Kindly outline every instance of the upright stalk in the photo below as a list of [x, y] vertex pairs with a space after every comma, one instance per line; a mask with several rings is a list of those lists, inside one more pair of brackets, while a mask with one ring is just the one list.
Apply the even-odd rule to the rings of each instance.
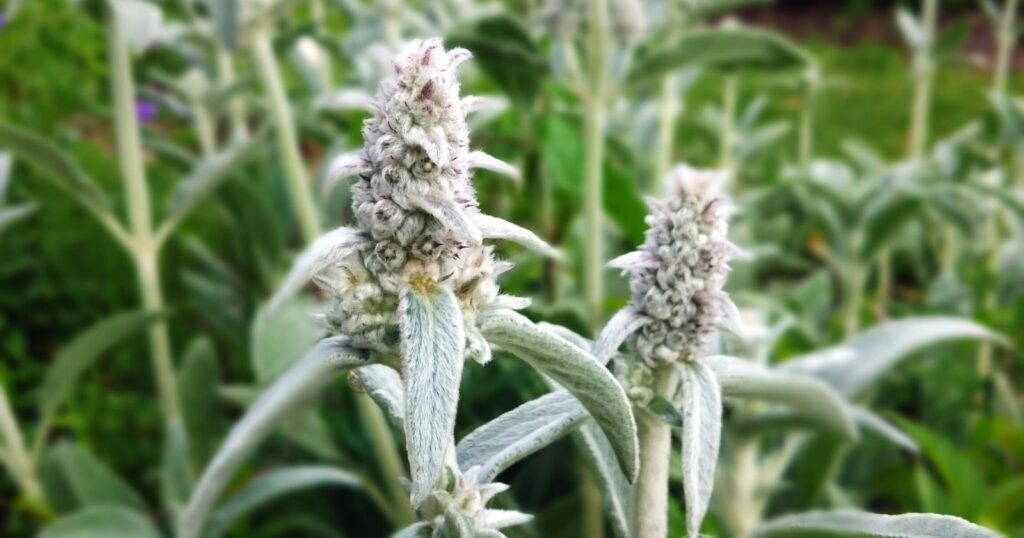
[[674, 129], [680, 110], [678, 91], [676, 79], [673, 75], [667, 75], [662, 78], [659, 97], [658, 118], [658, 136], [653, 168], [655, 189], [654, 195], [666, 195], [666, 180], [672, 160], [672, 150], [674, 142]]
[[[243, 141], [248, 139], [249, 134], [246, 120], [245, 105], [237, 95], [231, 97], [227, 104], [231, 127], [231, 138], [235, 141]], [[232, 53], [222, 46], [218, 46], [217, 55], [219, 77], [222, 84], [226, 87], [233, 86], [237, 80]]]
[[995, 67], [994, 90], [997, 95], [1005, 95], [1014, 45], [1016, 41], [1016, 13], [1018, 5], [1018, 0], [1005, 0], [1003, 7], [1003, 11], [999, 21], [996, 36], [997, 49]]
[[800, 115], [799, 148], [799, 162], [802, 167], [806, 168], [810, 163], [812, 157], [813, 151], [814, 108], [816, 103], [819, 81], [817, 71], [813, 68], [809, 68], [805, 74], [804, 102]]
[[[638, 477], [633, 490], [632, 531], [632, 538], [665, 538], [668, 534], [668, 487], [672, 436], [670, 425], [660, 418], [641, 410], [635, 410], [640, 451], [640, 465]], [[674, 391], [678, 384], [677, 373], [674, 364], [666, 364], [654, 369], [655, 395], [672, 400]]]
[[278, 65], [273, 52], [269, 30], [263, 25], [257, 25], [251, 36], [255, 60], [261, 81], [269, 99], [270, 111], [283, 164], [288, 189], [296, 215], [299, 221], [305, 243], [312, 243], [320, 234], [320, 224], [310, 188], [307, 182], [308, 174], [302, 159], [291, 111]]
[[[153, 234], [149, 192], [145, 177], [138, 121], [134, 111], [135, 93], [129, 53], [117, 21], [112, 19], [107, 34], [111, 65], [118, 161], [128, 206], [130, 231], [129, 250], [135, 266], [144, 308], [148, 311], [159, 311], [164, 309], [158, 266], [158, 246]], [[165, 321], [159, 321], [149, 326], [148, 336], [156, 383], [166, 422], [169, 427], [177, 427], [181, 420], [180, 404], [176, 385], [168, 327]]]
[[0, 439], [9, 471], [17, 484], [20, 491], [31, 503], [46, 506], [46, 501], [38, 478], [33, 460], [26, 448], [16, 417], [11, 408], [4, 388], [0, 385]]
[[604, 132], [606, 128], [609, 72], [608, 53], [610, 31], [606, 0], [592, 0], [589, 5], [589, 21], [590, 25], [588, 46], [589, 60], [588, 65], [589, 87], [585, 98], [584, 147], [585, 154], [584, 203], [585, 229], [585, 275], [586, 301], [591, 329], [596, 333], [603, 321], [603, 281], [602, 276], [604, 267], [603, 250], [603, 182]]
[[738, 92], [738, 84], [736, 75], [730, 75], [726, 77], [723, 90], [723, 102], [722, 123], [720, 137], [720, 168], [724, 171], [731, 171], [734, 165], [733, 160], [734, 132]]
[[932, 56], [932, 51], [937, 22], [938, 0], [923, 0], [922, 26], [925, 34], [923, 43], [920, 48], [915, 51], [914, 60], [914, 78], [915, 82], [914, 97], [912, 108], [912, 121], [908, 144], [909, 158], [918, 159], [924, 155], [928, 141], [929, 116], [934, 76], [934, 68]]
[[400, 529], [416, 521], [417, 517], [409, 501], [405, 491], [398, 479], [407, 475], [390, 429], [384, 416], [370, 396], [364, 393], [357, 393], [356, 400], [363, 425], [367, 428], [372, 445], [376, 448], [379, 467], [387, 494], [391, 500], [392, 523]]

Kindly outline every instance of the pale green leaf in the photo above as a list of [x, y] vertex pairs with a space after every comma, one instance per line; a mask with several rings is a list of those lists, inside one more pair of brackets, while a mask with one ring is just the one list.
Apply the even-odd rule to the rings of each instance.
[[229, 433], [201, 476], [183, 515], [180, 527], [180, 538], [197, 538], [205, 525], [212, 506], [238, 468], [263, 440], [282, 422], [309, 403], [339, 375], [350, 369], [368, 364], [369, 360], [360, 352], [349, 347], [347, 337], [336, 336], [324, 339], [266, 389]]
[[224, 423], [220, 400], [217, 393], [221, 380], [221, 372], [213, 345], [209, 338], [201, 336], [194, 339], [187, 349], [177, 377], [177, 382], [192, 469], [201, 469], [215, 449], [224, 430]]
[[151, 521], [140, 512], [123, 507], [106, 505], [90, 507], [61, 518], [46, 526], [39, 534], [38, 538], [161, 538], [161, 534]]
[[356, 475], [339, 469], [327, 466], [311, 465], [289, 467], [272, 471], [259, 477], [224, 502], [211, 518], [211, 526], [221, 531], [226, 530], [236, 520], [278, 498], [302, 490], [324, 486], [337, 486], [349, 488], [360, 488], [360, 480]]
[[680, 365], [679, 371], [682, 383], [682, 402], [681, 411], [683, 415], [682, 448], [683, 489], [685, 498], [687, 527], [690, 538], [697, 537], [709, 503], [714, 483], [714, 473], [718, 458], [722, 424], [721, 419], [722, 412], [721, 391], [713, 371], [701, 361]]
[[51, 500], [59, 511], [68, 512], [80, 507], [104, 505], [115, 505], [139, 511], [145, 512], [147, 507], [141, 496], [105, 464], [90, 454], [68, 442], [61, 442], [48, 449], [41, 462], [39, 470], [47, 499]]
[[925, 538], [997, 538], [999, 534], [956, 517], [933, 514], [882, 515], [850, 510], [816, 511], [780, 517], [762, 524], [751, 533], [751, 538], [787, 538], [832, 536], [836, 537]]
[[324, 331], [316, 322], [312, 315], [318, 310], [318, 306], [312, 299], [305, 297], [294, 297], [273, 316], [257, 315], [251, 330], [252, 367], [258, 383], [262, 385], [274, 379], [287, 369], [322, 336]]
[[391, 367], [383, 365], [370, 365], [356, 370], [350, 375], [352, 382], [358, 385], [360, 389], [364, 390], [386, 414], [396, 427], [404, 430], [405, 418], [405, 397], [400, 375]]
[[436, 287], [425, 294], [410, 288], [403, 289], [400, 296], [400, 321], [403, 376], [406, 397], [405, 422], [406, 443], [412, 481], [411, 499], [414, 506], [418, 506], [433, 489], [441, 476], [448, 448], [454, 441], [454, 426], [464, 359], [465, 335], [462, 314], [457, 298], [449, 288]]
[[638, 454], [636, 426], [630, 403], [617, 381], [606, 368], [587, 352], [550, 332], [540, 329], [528, 319], [512, 311], [498, 311], [481, 314], [478, 323], [481, 331], [489, 341], [512, 353], [567, 389], [587, 410], [608, 437], [626, 476], [635, 480], [638, 464]]

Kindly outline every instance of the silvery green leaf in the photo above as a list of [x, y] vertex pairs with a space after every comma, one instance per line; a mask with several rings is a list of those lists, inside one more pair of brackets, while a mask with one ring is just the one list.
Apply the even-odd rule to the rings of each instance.
[[[361, 488], [360, 479], [354, 474], [329, 466], [309, 465], [280, 468], [262, 475], [247, 485], [243, 489], [226, 500], [216, 511], [211, 518], [211, 526], [219, 531], [226, 531], [235, 520], [282, 496], [305, 489], [323, 486], [337, 486], [349, 488]], [[214, 532], [215, 536], [221, 532]]]
[[105, 505], [89, 507], [57, 519], [48, 525], [39, 533], [38, 538], [87, 538], [92, 537], [115, 538], [160, 538], [161, 534], [154, 524], [141, 512], [120, 506]]
[[679, 410], [670, 402], [662, 396], [654, 396], [647, 404], [644, 409], [659, 418], [666, 423], [673, 427], [680, 428], [683, 426], [683, 417]]
[[933, 316], [924, 316], [884, 322], [858, 335], [838, 346], [798, 357], [779, 366], [780, 372], [808, 374], [825, 381], [845, 397], [855, 396], [872, 383], [887, 370], [912, 354], [928, 346], [956, 340], [977, 339], [1001, 343], [1006, 342], [1001, 336], [970, 320], [950, 317]]
[[230, 50], [234, 50], [238, 44], [242, 17], [241, 12], [240, 0], [207, 0], [207, 5], [210, 11], [218, 37], [224, 46]]
[[295, 297], [272, 316], [267, 315], [265, 310], [257, 315], [251, 327], [251, 344], [252, 368], [258, 383], [262, 385], [277, 377], [321, 338], [323, 331], [312, 316], [319, 306], [312, 299], [302, 296]]
[[366, 159], [362, 150], [343, 154], [336, 157], [332, 160], [324, 177], [323, 192], [330, 193], [338, 183], [351, 176], [365, 173], [371, 171], [370, 164]]
[[780, 517], [761, 524], [751, 534], [751, 538], [793, 538], [801, 536], [873, 537], [884, 538], [896, 537], [905, 538], [997, 538], [999, 534], [957, 517], [933, 514], [882, 515], [852, 510], [835, 510], [831, 511], [816, 511]]
[[568, 392], [560, 390], [525, 403], [481, 426], [463, 438], [457, 446], [457, 460], [463, 472], [480, 465], [480, 481], [490, 482], [500, 473], [518, 461], [543, 448], [571, 431], [588, 416], [582, 405]]
[[507, 177], [518, 183], [522, 180], [519, 170], [515, 167], [482, 151], [471, 151], [468, 157], [468, 166], [472, 169], [481, 169], [488, 170]]
[[508, 100], [499, 96], [465, 96], [462, 100], [463, 111], [468, 115], [478, 114], [485, 116], [495, 116], [506, 110], [509, 105]]
[[485, 365], [492, 360], [492, 351], [490, 345], [476, 327], [467, 327], [466, 357], [481, 365]]
[[506, 535], [498, 530], [485, 528], [475, 531], [475, 538], [507, 538]]
[[347, 338], [338, 336], [322, 339], [310, 351], [270, 385], [250, 407], [229, 433], [201, 476], [183, 515], [179, 531], [180, 538], [198, 538], [214, 503], [237, 469], [260, 443], [275, 430], [281, 421], [292, 415], [312, 400], [338, 376], [349, 369], [367, 365], [370, 361], [359, 352], [349, 347]]
[[138, 53], [143, 51], [164, 37], [164, 29], [163, 14], [158, 6], [144, 0], [107, 0], [113, 11], [116, 22], [126, 44], [133, 52]]
[[96, 183], [79, 165], [73, 158], [42, 137], [8, 123], [0, 122], [0, 145], [41, 171], [56, 186], [76, 198], [79, 202], [93, 211], [107, 214], [111, 214], [111, 201]]
[[483, 238], [481, 231], [476, 223], [474, 218], [469, 216], [462, 207], [452, 200], [428, 193], [410, 200], [413, 206], [424, 211], [436, 219], [448, 230], [460, 236], [471, 245], [477, 246], [482, 244]]
[[364, 90], [356, 88], [345, 88], [322, 96], [316, 99], [314, 106], [319, 109], [327, 109], [341, 111], [371, 111], [376, 99], [368, 92]]
[[404, 430], [405, 416], [405, 399], [400, 375], [393, 368], [383, 365], [370, 365], [354, 370], [350, 375], [354, 380], [374, 401], [386, 414], [397, 427]]
[[860, 428], [874, 433], [912, 452], [918, 452], [919, 448], [916, 442], [900, 429], [883, 418], [867, 409], [860, 406], [851, 404], [849, 407], [852, 415]]
[[10, 173], [13, 166], [13, 159], [10, 153], [4, 151], [0, 151], [0, 205], [5, 201], [7, 192], [10, 184]]
[[147, 510], [146, 504], [140, 495], [109, 467], [94, 456], [66, 441], [62, 441], [51, 447], [44, 456], [39, 467], [41, 481], [47, 499], [51, 501], [56, 509], [62, 512], [68, 512], [81, 507], [105, 505], [114, 505], [143, 512]]
[[417, 522], [393, 534], [391, 538], [428, 538], [431, 536], [432, 524], [425, 522]]
[[186, 352], [177, 376], [177, 386], [181, 404], [184, 425], [191, 464], [193, 469], [201, 469], [215, 449], [222, 433], [224, 422], [221, 412], [221, 403], [217, 393], [221, 380], [221, 372], [213, 344], [207, 336], [199, 336], [191, 342]]
[[434, 488], [444, 469], [446, 453], [453, 440], [460, 383], [464, 361], [465, 337], [462, 313], [457, 299], [450, 288], [436, 287], [424, 293], [412, 288], [404, 288], [400, 295], [399, 314], [402, 356], [403, 378], [406, 399], [405, 422], [406, 445], [412, 479], [411, 502], [417, 507]]
[[491, 303], [487, 305], [486, 309], [491, 310], [519, 310], [527, 308], [532, 304], [532, 300], [529, 298], [519, 297], [501, 294], [497, 296]]
[[627, 271], [635, 269], [648, 269], [660, 267], [661, 263], [657, 257], [646, 250], [635, 250], [619, 256], [607, 263], [608, 267]]
[[161, 228], [161, 234], [169, 234], [197, 205], [211, 194], [227, 179], [251, 158], [258, 154], [257, 149], [263, 146], [263, 136], [256, 136], [244, 142], [239, 142], [200, 161], [187, 177], [179, 183], [170, 199], [167, 218]]
[[289, 272], [265, 307], [261, 317], [272, 318], [278, 315], [278, 311], [317, 274], [324, 270], [332, 264], [345, 258], [354, 252], [359, 242], [359, 230], [355, 228], [340, 227], [323, 235], [317, 239], [297, 258]]
[[34, 212], [36, 208], [35, 204], [28, 203], [5, 208], [0, 208], [0, 232], [12, 224], [26, 217]]
[[44, 437], [54, 415], [79, 377], [104, 354], [113, 347], [165, 317], [166, 313], [155, 313], [138, 311], [115, 315], [96, 323], [75, 336], [73, 340], [63, 348], [48, 368], [38, 393], [41, 430], [36, 434]]
[[484, 239], [490, 239], [509, 240], [545, 256], [555, 259], [561, 259], [561, 252], [548, 244], [534, 233], [522, 227], [499, 218], [490, 216], [481, 213], [473, 216], [472, 219], [475, 225], [480, 231]]
[[713, 371], [701, 361], [681, 365], [679, 369], [682, 382], [682, 402], [681, 410], [684, 416], [682, 436], [682, 458], [683, 482], [686, 510], [686, 525], [690, 538], [697, 537], [711, 497], [720, 444], [722, 403], [720, 387]]
[[927, 46], [927, 34], [921, 23], [906, 8], [902, 7], [896, 10], [896, 20], [899, 30], [911, 49], [920, 49]]
[[605, 511], [612, 523], [617, 538], [628, 538], [630, 534], [630, 515], [632, 511], [632, 489], [628, 481], [615, 461], [615, 454], [607, 438], [601, 430], [593, 423], [585, 423], [579, 430], [578, 438], [583, 447], [583, 452], [590, 465], [594, 469], [599, 488], [601, 488]]
[[617, 353], [620, 346], [630, 335], [651, 321], [650, 319], [637, 313], [634, 309], [628, 307], [620, 310], [612, 317], [602, 330], [593, 348], [594, 355], [601, 364], [607, 363], [609, 359]]
[[528, 319], [512, 311], [484, 312], [478, 317], [478, 324], [487, 339], [520, 358], [564, 387], [580, 401], [608, 437], [626, 476], [631, 480], [635, 479], [638, 465], [638, 452], [636, 426], [629, 401], [615, 378], [594, 357], [570, 343], [536, 326]]
[[483, 527], [495, 529], [501, 529], [514, 526], [526, 524], [533, 520], [532, 515], [513, 510], [489, 509], [485, 509], [478, 517], [479, 524]]
[[581, 349], [588, 352], [593, 348], [593, 342], [590, 340], [581, 336], [573, 331], [563, 326], [545, 322], [538, 322], [538, 327], [554, 334]]
[[451, 505], [444, 511], [443, 532], [439, 535], [445, 538], [474, 538], [476, 534], [474, 531], [473, 524], [455, 505]]
[[785, 405], [797, 412], [811, 418], [817, 423], [849, 439], [857, 439], [857, 428], [847, 402], [830, 386], [811, 376], [784, 373], [767, 369], [749, 361], [727, 356], [712, 356], [707, 358], [707, 363], [716, 375], [724, 397], [760, 399]]
[[180, 421], [166, 425], [161, 454], [160, 477], [160, 485], [161, 497], [164, 506], [173, 516], [174, 522], [178, 519], [191, 491], [192, 483], [192, 474], [189, 458], [189, 445], [184, 426]]

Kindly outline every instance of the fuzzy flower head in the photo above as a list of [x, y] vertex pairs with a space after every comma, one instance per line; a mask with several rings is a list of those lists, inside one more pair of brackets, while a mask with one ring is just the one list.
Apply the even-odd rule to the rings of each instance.
[[421, 517], [435, 528], [444, 528], [455, 517], [478, 534], [484, 531], [498, 531], [505, 528], [524, 524], [533, 520], [532, 516], [515, 511], [498, 509], [489, 509], [485, 507], [492, 498], [508, 489], [508, 485], [501, 483], [480, 481], [480, 467], [473, 467], [463, 472], [449, 468], [449, 472], [440, 487], [432, 493], [419, 509]]
[[[511, 167], [479, 151], [470, 151], [466, 118], [480, 99], [460, 98], [456, 67], [471, 56], [463, 49], [445, 50], [438, 39], [410, 43], [396, 58], [390, 78], [383, 80], [370, 117], [363, 125], [364, 149], [336, 159], [328, 176], [358, 176], [352, 188], [356, 227], [337, 229], [322, 250], [324, 261], [315, 261], [317, 281], [334, 300], [324, 318], [331, 331], [349, 336], [355, 346], [388, 353], [398, 349], [397, 309], [402, 288], [426, 290], [439, 285], [452, 289], [459, 301], [467, 329], [472, 329], [477, 312], [494, 305], [498, 297], [497, 276], [512, 265], [493, 261], [492, 249], [482, 243], [488, 237], [516, 238], [515, 230], [531, 235], [509, 223], [480, 213], [471, 180], [471, 168], [486, 168], [506, 173]], [[467, 347], [477, 360], [486, 360], [490, 353], [472, 345]]]
[[609, 265], [623, 270], [629, 277], [632, 296], [630, 306], [612, 319], [597, 346], [613, 350], [625, 339], [632, 343], [638, 355], [649, 365], [664, 362], [695, 361], [705, 354], [711, 337], [717, 327], [732, 325], [737, 318], [736, 309], [723, 288], [730, 270], [728, 262], [738, 250], [727, 240], [728, 218], [732, 208], [719, 191], [724, 181], [723, 173], [699, 171], [681, 165], [672, 171], [669, 183], [671, 192], [664, 200], [648, 202], [652, 212], [647, 218], [648, 229], [645, 242], [638, 250], [613, 260]]

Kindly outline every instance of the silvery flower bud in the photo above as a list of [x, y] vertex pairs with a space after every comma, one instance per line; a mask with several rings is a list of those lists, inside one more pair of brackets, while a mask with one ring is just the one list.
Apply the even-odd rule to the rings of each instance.
[[481, 223], [505, 222], [481, 215], [471, 181], [471, 168], [504, 164], [481, 152], [470, 150], [466, 116], [470, 109], [460, 97], [456, 69], [470, 54], [462, 49], [445, 50], [438, 39], [410, 43], [396, 58], [391, 77], [385, 80], [372, 107], [373, 115], [363, 123], [364, 150], [337, 159], [328, 175], [358, 175], [353, 187], [352, 206], [357, 226], [341, 249], [345, 256], [332, 255], [318, 269], [318, 282], [334, 300], [324, 318], [331, 330], [348, 335], [357, 346], [388, 353], [397, 350], [397, 307], [400, 291], [414, 279], [452, 288], [460, 302], [467, 327], [474, 323], [476, 313], [490, 305], [499, 295], [495, 277], [506, 268], [493, 260], [491, 247], [482, 245]]
[[737, 250], [727, 239], [730, 205], [718, 192], [724, 179], [722, 174], [695, 170], [683, 165], [672, 170], [669, 184], [672, 191], [663, 201], [650, 201], [651, 213], [646, 220], [649, 227], [644, 245], [638, 250], [614, 260], [610, 265], [622, 269], [629, 277], [632, 296], [630, 306], [610, 324], [609, 336], [603, 339], [615, 342], [614, 333], [626, 335], [640, 357], [650, 365], [662, 362], [693, 361], [705, 354], [712, 333], [718, 328], [736, 320], [735, 307], [723, 289], [730, 269], [728, 263]]

